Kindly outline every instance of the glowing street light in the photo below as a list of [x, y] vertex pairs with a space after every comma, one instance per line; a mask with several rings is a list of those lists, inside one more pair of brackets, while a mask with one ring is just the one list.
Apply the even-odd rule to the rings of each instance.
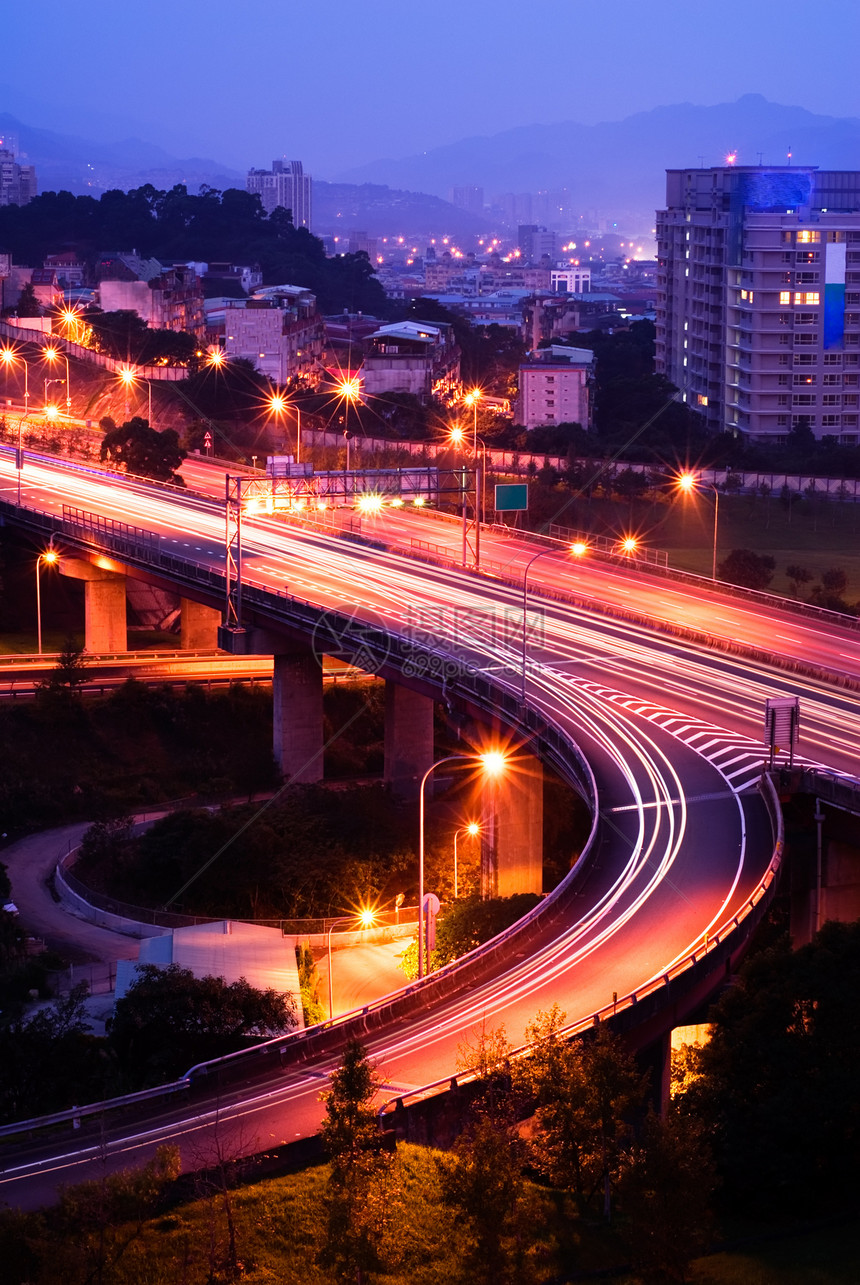
[[329, 1019], [333, 1018], [333, 995], [331, 938], [333, 929], [339, 924], [346, 923], [357, 924], [360, 929], [367, 929], [374, 925], [376, 918], [376, 912], [369, 908], [364, 908], [357, 913], [340, 917], [336, 919], [331, 923], [327, 932], [328, 987], [329, 1011]]
[[223, 351], [219, 348], [214, 348], [208, 354], [205, 364], [213, 368], [218, 369], [222, 368], [225, 363], [225, 356]]
[[17, 481], [17, 506], [21, 506], [23, 458], [22, 435], [23, 423], [27, 416], [29, 408], [29, 370], [27, 360], [12, 349], [8, 347], [0, 351], [0, 358], [4, 363], [8, 372], [9, 367], [19, 361], [24, 366], [25, 378], [25, 392], [24, 396], [25, 406], [24, 414], [19, 419], [16, 457]]
[[462, 762], [478, 764], [487, 778], [496, 779], [502, 775], [507, 765], [507, 757], [502, 751], [495, 750], [468, 755], [458, 754], [446, 756], [432, 764], [423, 775], [419, 791], [419, 860], [418, 951], [418, 973], [419, 979], [425, 975], [424, 904], [425, 822], [425, 785], [432, 773], [439, 767], [449, 763]]
[[52, 538], [48, 548], [42, 553], [37, 556], [35, 569], [36, 577], [37, 632], [37, 654], [42, 655], [42, 632], [40, 586], [40, 570], [42, 562], [48, 565], [55, 565], [59, 559], [59, 554], [53, 546]]
[[481, 828], [479, 823], [475, 822], [470, 822], [455, 831], [453, 842], [453, 871], [454, 899], [458, 899], [458, 838], [461, 834], [465, 834], [473, 838], [479, 834]]
[[627, 536], [621, 542], [620, 547], [623, 553], [629, 556], [633, 554], [638, 547], [638, 541], [635, 537]]
[[52, 364], [61, 358], [65, 361], [66, 373], [65, 379], [66, 389], [66, 401], [67, 413], [70, 413], [71, 404], [70, 387], [70, 375], [69, 360], [67, 354], [52, 346], [46, 346], [43, 350], [43, 356], [48, 362]]
[[714, 517], [712, 567], [712, 580], [716, 582], [717, 574], [718, 523], [719, 513], [719, 492], [717, 486], [713, 483], [703, 482], [699, 475], [689, 471], [685, 471], [676, 477], [675, 482], [677, 489], [685, 494], [695, 495], [704, 489], [712, 489], [714, 496]]

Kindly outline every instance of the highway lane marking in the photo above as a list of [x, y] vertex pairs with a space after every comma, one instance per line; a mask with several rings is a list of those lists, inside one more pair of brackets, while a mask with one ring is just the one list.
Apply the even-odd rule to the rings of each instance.
[[[619, 805], [603, 811], [609, 813], [620, 813], [637, 811], [641, 808], [658, 808], [678, 805], [683, 801], [679, 798], [667, 800], [658, 800], [633, 804]], [[736, 791], [731, 790], [693, 796], [685, 796], [685, 801], [688, 805], [694, 803], [716, 801], [723, 801], [735, 797]]]

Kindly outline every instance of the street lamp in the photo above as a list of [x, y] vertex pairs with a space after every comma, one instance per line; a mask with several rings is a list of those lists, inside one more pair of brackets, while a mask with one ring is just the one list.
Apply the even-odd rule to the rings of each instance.
[[48, 549], [38, 555], [36, 561], [36, 593], [37, 615], [37, 646], [38, 654], [42, 655], [42, 636], [41, 613], [40, 584], [40, 566], [43, 561], [49, 565], [57, 564], [60, 556], [53, 546], [53, 537], [51, 537]]
[[334, 928], [341, 923], [353, 923], [357, 921], [360, 928], [364, 929], [373, 926], [377, 914], [371, 909], [364, 909], [357, 913], [336, 918], [330, 925], [327, 934], [328, 984], [329, 1014], [330, 1020], [333, 1016], [333, 993], [331, 935]]
[[58, 359], [61, 358], [65, 361], [66, 373], [65, 381], [66, 385], [66, 400], [67, 414], [70, 414], [71, 403], [70, 390], [70, 375], [69, 360], [67, 354], [51, 346], [48, 346], [43, 349], [43, 357], [52, 364]]
[[485, 775], [494, 779], [502, 774], [507, 762], [505, 755], [500, 751], [488, 751], [469, 755], [458, 754], [446, 756], [432, 764], [423, 775], [419, 791], [419, 857], [418, 954], [418, 976], [420, 980], [425, 974], [424, 927], [424, 894], [425, 820], [425, 784], [436, 768], [452, 762], [470, 762], [480, 764]]
[[453, 847], [453, 869], [454, 891], [454, 899], [458, 899], [458, 837], [462, 834], [466, 834], [473, 838], [480, 833], [480, 825], [476, 822], [470, 822], [456, 830], [454, 834]]
[[694, 494], [703, 488], [707, 488], [713, 491], [715, 499], [713, 537], [712, 580], [716, 582], [718, 533], [719, 501], [719, 492], [716, 484], [703, 482], [698, 474], [685, 472], [676, 477], [676, 484], [679, 490], [686, 494]]
[[[528, 577], [531, 567], [542, 557], [557, 553], [557, 549], [544, 549], [533, 555], [526, 565], [523, 576], [522, 605], [522, 660], [521, 683], [521, 704], [525, 707], [526, 697], [527, 631], [527, 599]], [[582, 557], [587, 551], [587, 546], [582, 542], [575, 542], [570, 547], [570, 552], [576, 557]]]
[[[473, 455], [475, 462], [475, 568], [480, 567], [480, 524], [485, 520], [486, 506], [485, 500], [487, 447], [485, 441], [473, 432]], [[465, 433], [461, 425], [455, 424], [449, 428], [449, 440], [454, 446], [463, 447], [465, 440]], [[463, 564], [466, 565], [466, 503], [464, 494], [463, 519], [464, 523], [463, 540]], [[477, 450], [479, 444], [481, 448], [481, 463], [479, 469]], [[468, 394], [466, 400], [473, 396], [478, 397], [480, 393]]]
[[24, 396], [25, 406], [24, 413], [19, 420], [18, 431], [18, 440], [16, 456], [17, 480], [17, 506], [21, 507], [21, 498], [23, 459], [22, 436], [23, 422], [27, 418], [29, 406], [29, 375], [28, 362], [23, 356], [19, 356], [14, 350], [7, 348], [0, 351], [0, 357], [6, 366], [8, 372], [8, 367], [18, 361], [23, 364], [25, 373], [25, 392]]

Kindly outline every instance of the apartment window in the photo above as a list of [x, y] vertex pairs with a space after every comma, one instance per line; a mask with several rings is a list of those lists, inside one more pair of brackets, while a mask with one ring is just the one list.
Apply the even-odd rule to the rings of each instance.
[[855, 374], [845, 374], [842, 378], [844, 387], [857, 387], [858, 383], [858, 376]]
[[797, 244], [815, 244], [820, 242], [821, 238], [820, 231], [814, 230], [805, 229], [797, 231]]
[[860, 360], [856, 354], [846, 354], [844, 357], [844, 363], [846, 366], [851, 365], [857, 365]]
[[797, 272], [795, 276], [795, 283], [799, 285], [810, 284], [816, 284], [819, 279], [819, 274], [815, 272]]
[[546, 407], [554, 407], [555, 404], [554, 399], [547, 399], [545, 403]]
[[[810, 354], [794, 354], [794, 365], [810, 365], [815, 363], [815, 356]], [[825, 356], [825, 362], [827, 359]]]
[[816, 398], [814, 394], [793, 394], [792, 404], [795, 406], [806, 406], [815, 405]]
[[840, 365], [842, 362], [842, 355], [838, 353], [825, 353], [823, 359], [825, 365]]
[[792, 427], [795, 428], [805, 423], [811, 427], [815, 426], [816, 420], [815, 416], [809, 415], [792, 415]]
[[855, 306], [860, 305], [860, 293], [851, 292], [853, 293], [846, 293], [846, 304], [849, 306]]
[[818, 336], [817, 332], [802, 332], [794, 335], [795, 343], [799, 345], [808, 346], [817, 345], [818, 341]]
[[782, 373], [778, 375], [778, 385], [783, 386], [788, 385], [789, 381], [789, 377], [787, 373]]
[[778, 316], [778, 323], [782, 326], [789, 326], [792, 322], [792, 313], [780, 313]]
[[546, 375], [545, 378], [545, 382], [548, 384], [555, 382], [555, 377], [552, 375]]
[[795, 323], [798, 325], [812, 325], [816, 324], [818, 317], [817, 313], [809, 312], [801, 312], [796, 314], [795, 315]]
[[793, 377], [793, 383], [796, 385], [814, 385], [816, 381], [816, 376], [814, 375], [799, 374], [795, 373]]
[[817, 291], [807, 291], [803, 292], [799, 291], [794, 293], [794, 302], [795, 306], [805, 306], [818, 305], [820, 302], [820, 293]]
[[832, 393], [828, 394], [824, 394], [822, 398], [822, 404], [826, 406], [839, 406], [841, 402], [841, 395]]
[[860, 325], [860, 314], [856, 313], [847, 313], [845, 316], [845, 324], [853, 326]]
[[779, 295], [779, 302], [781, 306], [787, 305], [791, 303], [791, 291], [781, 291]]
[[796, 262], [799, 264], [810, 264], [819, 262], [820, 258], [820, 252], [816, 251], [804, 251], [796, 253]]
[[823, 376], [822, 381], [825, 386], [830, 385], [839, 385], [842, 381], [842, 377], [840, 373], [825, 373]]
[[822, 427], [826, 428], [831, 427], [836, 427], [841, 425], [841, 416], [838, 414], [824, 414], [822, 417]]
[[789, 334], [782, 334], [778, 336], [778, 341], [780, 345], [789, 345], [791, 338]]
[[788, 365], [788, 354], [780, 354], [778, 357], [778, 365]]
[[777, 398], [777, 406], [788, 406], [789, 402], [788, 394], [780, 394]]

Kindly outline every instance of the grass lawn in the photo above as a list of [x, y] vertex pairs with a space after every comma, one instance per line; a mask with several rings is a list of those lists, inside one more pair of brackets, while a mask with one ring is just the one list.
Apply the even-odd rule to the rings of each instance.
[[690, 1278], [692, 1285], [856, 1285], [858, 1278], [858, 1223], [854, 1221], [805, 1233], [784, 1235], [747, 1248], [718, 1254], [697, 1260]]
[[[860, 600], [860, 505], [803, 499], [785, 508], [778, 497], [719, 496], [718, 562], [734, 548], [746, 548], [775, 557], [777, 566], [770, 590], [779, 593], [789, 593], [786, 565], [799, 563], [813, 574], [806, 593], [823, 572], [837, 566], [848, 574], [847, 602]], [[642, 502], [631, 504], [603, 499], [575, 500], [562, 517], [565, 525], [596, 534], [638, 534], [649, 546], [667, 551], [671, 567], [707, 575], [711, 574], [714, 530], [714, 496], [707, 492], [698, 497], [687, 497], [667, 503]]]

